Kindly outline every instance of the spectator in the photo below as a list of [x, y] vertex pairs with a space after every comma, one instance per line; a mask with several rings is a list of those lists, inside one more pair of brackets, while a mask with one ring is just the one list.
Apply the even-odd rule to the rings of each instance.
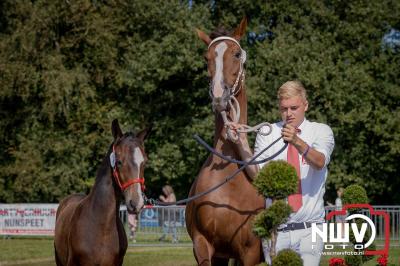
[[[337, 191], [337, 197], [335, 201], [335, 209], [338, 211], [342, 210], [343, 205], [342, 204], [342, 199], [341, 199], [343, 195], [344, 190], [341, 186]], [[342, 231], [342, 235], [343, 237], [344, 229], [344, 224], [346, 216], [347, 215], [337, 215], [336, 218], [336, 222], [341, 224]]]
[[[161, 220], [163, 227], [163, 234], [159, 239], [159, 241], [164, 241], [167, 235], [167, 234], [172, 233], [172, 238], [173, 238], [172, 242], [174, 243], [178, 242], [176, 224], [177, 220], [177, 216], [175, 210], [170, 208], [164, 208], [162, 209], [161, 210]], [[173, 188], [169, 185], [165, 185], [162, 189], [162, 193], [159, 197], [159, 199], [163, 202], [171, 203], [176, 202], [176, 196], [175, 196]]]
[[128, 218], [129, 234], [129, 238], [132, 242], [136, 243], [136, 238], [137, 220], [137, 215], [135, 214], [129, 214], [128, 212]]
[[162, 189], [162, 193], [159, 197], [159, 199], [163, 202], [176, 202], [176, 196], [175, 196], [173, 188], [169, 185], [164, 185]]

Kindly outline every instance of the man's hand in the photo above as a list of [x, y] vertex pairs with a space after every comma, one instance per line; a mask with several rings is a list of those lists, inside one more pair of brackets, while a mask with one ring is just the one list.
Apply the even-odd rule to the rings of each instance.
[[230, 129], [234, 137], [236, 137], [236, 139], [232, 140], [231, 141], [240, 146], [246, 145], [247, 144], [248, 146], [247, 135], [248, 134], [239, 132], [237, 131], [241, 128], [240, 124], [234, 122], [230, 122], [226, 124], [227, 130]]
[[[236, 145], [240, 156], [242, 161], [249, 161], [253, 157], [253, 153], [249, 145], [247, 138], [247, 134], [245, 133], [240, 133], [239, 134], [238, 129], [240, 129], [240, 125], [236, 123], [230, 122], [231, 123], [227, 124], [228, 128], [232, 130], [233, 134], [238, 138], [234, 141], [233, 141]], [[248, 165], [245, 170], [248, 175], [251, 179], [254, 179], [257, 174], [259, 170], [258, 165]]]
[[293, 145], [295, 145], [297, 144], [299, 139], [297, 135], [298, 131], [295, 127], [289, 124], [287, 124], [282, 128], [281, 135], [282, 133], [283, 140]]
[[[288, 143], [293, 145], [308, 163], [314, 168], [318, 170], [322, 169], [324, 167], [325, 161], [325, 155], [320, 152], [319, 152], [311, 147], [296, 134], [300, 131], [298, 129], [293, 126], [289, 124], [286, 124], [282, 129], [282, 134], [283, 140], [288, 142]], [[308, 152], [305, 154], [306, 150]]]

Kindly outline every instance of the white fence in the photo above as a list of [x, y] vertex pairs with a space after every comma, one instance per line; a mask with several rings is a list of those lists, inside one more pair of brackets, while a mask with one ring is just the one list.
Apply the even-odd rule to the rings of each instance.
[[[185, 206], [145, 206], [138, 217], [136, 233], [139, 237], [140, 241], [149, 242], [159, 241], [161, 243], [171, 242], [175, 243], [189, 240], [186, 229], [185, 218]], [[120, 210], [120, 216], [123, 222], [126, 224], [127, 234], [130, 235], [128, 221], [128, 214], [124, 205]]]
[[[58, 206], [57, 204], [0, 204], [0, 235], [54, 235], [55, 217], [56, 210]], [[184, 239], [189, 240], [187, 234], [185, 222], [185, 206], [170, 206], [166, 207], [156, 206], [146, 206], [141, 212], [138, 218], [136, 233], [141, 235], [141, 241], [150, 241], [159, 240], [177, 242]], [[390, 241], [390, 246], [400, 246], [400, 206], [372, 206], [375, 211], [383, 211], [388, 214], [389, 221]], [[384, 240], [385, 225], [383, 216], [371, 214], [368, 210], [362, 210], [362, 214], [369, 216], [374, 223], [377, 231], [377, 240]], [[126, 226], [129, 236], [129, 231], [127, 211], [125, 206], [121, 206], [120, 211], [120, 217]], [[326, 207], [326, 212], [328, 213], [334, 210], [334, 207]]]
[[[166, 232], [170, 234], [173, 240], [175, 233], [178, 239], [188, 236], [187, 235], [185, 224], [185, 206], [171, 206], [167, 207], [161, 206], [146, 206], [142, 211], [139, 217], [138, 224], [137, 233], [148, 236], [149, 238], [154, 239], [161, 238]], [[383, 211], [387, 213], [389, 218], [390, 232], [390, 246], [400, 246], [400, 206], [372, 206], [375, 211]], [[371, 218], [375, 225], [377, 234], [376, 239], [383, 242], [385, 230], [384, 225], [384, 216], [373, 215], [372, 216], [368, 210], [361, 210], [361, 213]], [[127, 220], [126, 215], [126, 209], [122, 208], [120, 213], [123, 220], [125, 223]], [[335, 207], [326, 207], [326, 214], [336, 209]]]

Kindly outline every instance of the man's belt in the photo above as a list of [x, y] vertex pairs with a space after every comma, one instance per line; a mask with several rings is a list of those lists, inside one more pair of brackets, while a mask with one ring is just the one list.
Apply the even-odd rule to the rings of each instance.
[[310, 228], [312, 223], [308, 222], [305, 222], [301, 223], [290, 223], [286, 224], [286, 226], [277, 230], [279, 232], [284, 232], [296, 230], [305, 229]]

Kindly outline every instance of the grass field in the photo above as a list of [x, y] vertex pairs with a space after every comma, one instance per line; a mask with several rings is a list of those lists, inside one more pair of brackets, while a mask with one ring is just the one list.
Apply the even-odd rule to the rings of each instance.
[[[39, 238], [26, 238], [4, 239], [3, 237], [0, 241], [0, 266], [18, 265], [21, 266], [54, 266], [53, 240], [49, 238], [45, 239]], [[196, 265], [191, 246], [186, 243], [183, 245], [177, 245], [173, 246], [169, 244], [157, 247], [137, 246], [129, 247], [124, 260], [124, 265], [128, 265], [175, 266], [191, 266]], [[390, 249], [389, 263], [392, 265], [399, 265], [400, 252], [400, 248]], [[329, 257], [323, 256], [321, 263], [322, 266], [328, 265]], [[376, 257], [364, 265], [366, 266], [376, 266]]]

